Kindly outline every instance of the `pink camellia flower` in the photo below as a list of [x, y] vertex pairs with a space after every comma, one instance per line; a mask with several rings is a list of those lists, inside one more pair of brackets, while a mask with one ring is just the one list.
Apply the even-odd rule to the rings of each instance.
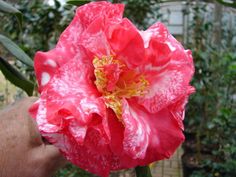
[[145, 31], [140, 31], [126, 18], [122, 18], [124, 5], [120, 4], [112, 4], [108, 2], [93, 2], [78, 8], [72, 22], [61, 35], [58, 43], [55, 48], [47, 52], [37, 52], [35, 58], [35, 70], [39, 85], [40, 99], [31, 107], [30, 112], [36, 120], [40, 131], [47, 140], [57, 146], [67, 159], [79, 167], [101, 176], [108, 176], [110, 171], [139, 166], [143, 166], [155, 161], [170, 157], [176, 149], [184, 140], [183, 129], [184, 108], [189, 95], [195, 90], [189, 84], [194, 72], [194, 67], [190, 50], [185, 50], [182, 46], [168, 31], [162, 23], [156, 23]]

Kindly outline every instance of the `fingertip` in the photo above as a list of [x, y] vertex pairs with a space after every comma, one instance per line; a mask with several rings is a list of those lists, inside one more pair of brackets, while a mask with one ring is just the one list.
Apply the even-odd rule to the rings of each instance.
[[59, 150], [58, 148], [53, 145], [49, 144], [47, 144], [46, 146], [45, 144], [45, 148], [46, 154], [47, 154], [49, 158], [54, 159], [58, 159], [66, 161], [66, 160], [62, 154]]
[[45, 150], [49, 156], [55, 157], [60, 156], [61, 156], [60, 151], [58, 150], [59, 149], [54, 146], [55, 145], [48, 144], [46, 145], [45, 146]]

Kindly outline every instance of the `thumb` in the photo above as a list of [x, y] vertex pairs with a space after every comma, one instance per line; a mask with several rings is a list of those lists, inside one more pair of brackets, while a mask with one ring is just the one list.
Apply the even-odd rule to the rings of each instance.
[[49, 145], [44, 145], [43, 155], [45, 159], [48, 159], [48, 161], [50, 164], [54, 164], [56, 168], [58, 168], [62, 167], [66, 164], [66, 160], [62, 155], [58, 149], [59, 148], [57, 148], [53, 145], [47, 144]]
[[[66, 162], [65, 158], [61, 155], [59, 151], [56, 147], [52, 145], [48, 145], [42, 144], [42, 145], [34, 149], [33, 154], [31, 154], [32, 163], [31, 164], [34, 168], [34, 172], [35, 176], [40, 177], [48, 177], [52, 176], [55, 172], [66, 164]], [[36, 167], [38, 168], [35, 168]]]

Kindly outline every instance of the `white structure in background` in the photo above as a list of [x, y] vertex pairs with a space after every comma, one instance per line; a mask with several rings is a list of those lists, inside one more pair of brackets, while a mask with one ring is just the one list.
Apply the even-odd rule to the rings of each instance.
[[185, 7], [185, 2], [177, 1], [175, 2], [171, 2], [161, 3], [160, 6], [160, 14], [162, 14], [164, 22], [167, 26], [171, 34], [176, 35], [183, 35], [184, 29], [183, 31], [184, 22], [184, 18], [183, 11]]
[[[189, 15], [184, 14], [184, 10], [188, 10], [187, 1], [181, 1], [175, 0], [177, 1], [169, 1], [160, 4], [160, 9], [159, 13], [162, 14], [162, 20], [168, 28], [171, 34], [175, 36], [184, 42], [188, 35], [187, 31], [188, 25], [192, 19], [193, 18], [193, 14], [187, 14]], [[232, 8], [222, 6], [222, 24], [221, 29], [225, 25], [227, 25], [228, 29], [235, 29], [236, 23], [236, 10]], [[207, 13], [205, 13], [206, 20], [207, 19], [212, 19], [212, 22], [215, 18], [214, 10], [215, 8], [215, 4], [198, 0], [198, 3], [207, 3], [206, 9], [207, 7]], [[192, 1], [188, 1], [192, 3], [194, 2]]]
[[[47, 0], [49, 5], [53, 6], [54, 4], [54, 0]], [[62, 5], [66, 4], [66, 0], [58, 0]]]
[[[159, 15], [160, 14], [162, 14], [162, 21], [168, 28], [171, 34], [173, 35], [183, 42], [187, 42], [185, 41], [188, 35], [188, 30], [187, 32], [189, 22], [192, 20], [193, 16], [191, 13], [187, 15], [185, 15], [183, 11], [187, 9], [188, 9], [187, 2], [186, 0], [185, 1], [177, 0], [176, 1], [172, 0], [167, 1], [156, 5], [160, 7]], [[229, 28], [233, 30], [234, 27], [235, 29], [236, 21], [236, 10], [232, 8], [224, 7], [223, 8], [223, 14], [222, 21], [228, 21], [227, 24]], [[198, 3], [207, 3], [207, 12], [209, 13], [205, 13], [207, 19], [209, 19], [214, 18], [214, 14], [215, 4], [204, 1], [198, 0], [195, 3], [198, 1]], [[46, 0], [50, 5], [54, 5], [54, 0]], [[150, 18], [150, 19], [147, 20], [151, 23], [149, 24], [155, 23], [156, 20]], [[63, 5], [66, 3], [66, 0], [57, 0]], [[193, 3], [194, 1], [189, 0], [188, 2], [189, 2]]]

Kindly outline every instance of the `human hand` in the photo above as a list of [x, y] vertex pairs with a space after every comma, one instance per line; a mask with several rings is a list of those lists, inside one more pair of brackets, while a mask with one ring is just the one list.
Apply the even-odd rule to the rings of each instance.
[[63, 157], [60, 154], [57, 148], [52, 145], [46, 144], [43, 141], [39, 132], [37, 128], [36, 122], [30, 117], [28, 113], [28, 109], [33, 102], [36, 101], [36, 98], [26, 98], [0, 111], [0, 177], [50, 177], [56, 170], [64, 165], [65, 161]]

